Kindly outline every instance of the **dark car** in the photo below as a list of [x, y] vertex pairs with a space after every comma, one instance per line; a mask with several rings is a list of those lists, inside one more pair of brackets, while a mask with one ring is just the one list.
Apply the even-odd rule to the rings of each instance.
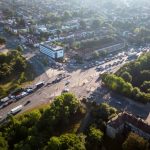
[[32, 102], [28, 100], [24, 105], [25, 106], [29, 104], [30, 103]]

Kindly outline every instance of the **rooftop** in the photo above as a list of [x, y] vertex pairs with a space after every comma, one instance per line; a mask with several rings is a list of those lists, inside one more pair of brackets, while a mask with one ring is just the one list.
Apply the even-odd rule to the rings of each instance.
[[58, 51], [63, 49], [63, 47], [56, 45], [54, 45], [50, 42], [46, 42], [42, 44], [41, 45], [46, 47], [54, 51]]
[[145, 132], [149, 134], [150, 134], [150, 125], [148, 125], [148, 123], [142, 119], [141, 118], [137, 118], [131, 114], [127, 113], [128, 112], [124, 112], [119, 114], [117, 114], [119, 115], [115, 117], [108, 122], [108, 126], [109, 125], [116, 129], [120, 126], [125, 123], [129, 123]]

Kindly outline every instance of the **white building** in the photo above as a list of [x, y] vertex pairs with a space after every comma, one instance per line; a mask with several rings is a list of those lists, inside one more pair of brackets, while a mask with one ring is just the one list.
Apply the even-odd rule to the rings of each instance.
[[45, 44], [40, 44], [40, 51], [50, 57], [54, 59], [57, 59], [65, 57], [64, 56], [64, 48], [60, 46], [52, 45], [49, 43], [43, 43]]

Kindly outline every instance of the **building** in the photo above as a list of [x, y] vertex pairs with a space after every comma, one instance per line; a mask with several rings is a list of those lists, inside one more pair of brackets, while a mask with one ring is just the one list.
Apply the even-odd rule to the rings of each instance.
[[112, 53], [118, 51], [119, 51], [125, 48], [126, 45], [125, 42], [124, 43], [114, 44], [116, 45], [111, 45], [111, 46], [100, 49], [96, 50], [96, 51], [100, 52], [105, 51], [108, 53]]
[[53, 45], [49, 43], [43, 43], [45, 44], [40, 44], [40, 52], [41, 52], [54, 59], [59, 59], [64, 57], [64, 48], [60, 46]]
[[106, 131], [108, 136], [112, 138], [115, 138], [117, 134], [119, 134], [123, 132], [124, 130], [129, 131], [131, 131], [137, 134], [146, 139], [150, 140], [150, 125], [142, 119], [141, 118], [137, 118], [131, 114], [127, 113], [128, 112], [124, 112], [117, 115], [117, 116], [113, 118], [109, 121], [108, 120], [107, 127], [107, 131]]

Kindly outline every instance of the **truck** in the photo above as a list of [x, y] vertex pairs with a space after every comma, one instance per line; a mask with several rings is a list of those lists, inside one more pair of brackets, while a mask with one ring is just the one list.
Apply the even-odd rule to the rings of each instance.
[[22, 105], [18, 105], [18, 106], [12, 109], [11, 108], [10, 114], [14, 115], [18, 113], [18, 112], [22, 110], [23, 106]]

